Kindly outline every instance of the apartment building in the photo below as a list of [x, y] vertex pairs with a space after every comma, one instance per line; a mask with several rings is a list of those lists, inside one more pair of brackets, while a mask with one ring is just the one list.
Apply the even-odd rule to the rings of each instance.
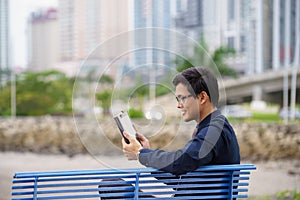
[[9, 74], [8, 73], [10, 68], [9, 63], [9, 15], [9, 1], [7, 0], [0, 0], [0, 85], [4, 84], [9, 78]]
[[28, 70], [35, 71], [42, 71], [52, 69], [56, 66], [60, 59], [59, 44], [59, 28], [58, 13], [57, 9], [50, 8], [45, 10], [39, 10], [32, 13], [30, 18], [29, 35], [30, 33], [29, 40], [30, 47], [29, 50], [29, 61]]

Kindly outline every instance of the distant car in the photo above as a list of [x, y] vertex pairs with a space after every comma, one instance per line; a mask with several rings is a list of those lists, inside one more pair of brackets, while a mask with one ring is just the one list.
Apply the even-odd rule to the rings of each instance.
[[[282, 119], [284, 119], [287, 114], [288, 118], [291, 118], [292, 116], [291, 110], [290, 108], [286, 109], [282, 108], [279, 113], [279, 117]], [[300, 119], [300, 111], [299, 109], [295, 109], [295, 119]]]
[[226, 117], [239, 118], [250, 118], [252, 117], [252, 113], [247, 110], [241, 106], [239, 105], [227, 105], [225, 106], [224, 106], [220, 109], [222, 114], [226, 116]]

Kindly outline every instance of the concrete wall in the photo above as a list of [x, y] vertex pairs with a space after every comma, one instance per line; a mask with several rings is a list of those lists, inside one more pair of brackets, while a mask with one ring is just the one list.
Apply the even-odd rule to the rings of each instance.
[[[55, 154], [65, 154], [71, 156], [76, 154], [85, 153], [111, 155], [122, 154], [121, 145], [121, 137], [113, 121], [111, 120], [99, 120], [98, 123], [89, 123], [84, 119], [77, 118], [77, 123], [75, 123], [73, 118], [61, 117], [51, 117], [47, 116], [34, 118], [32, 117], [9, 119], [0, 118], [0, 151], [26, 151], [38, 153]], [[278, 159], [289, 158], [300, 159], [300, 125], [298, 124], [284, 126], [280, 124], [254, 124], [238, 123], [233, 125], [236, 131], [240, 146], [240, 150], [242, 158], [257, 159]], [[147, 135], [151, 139], [152, 148], [162, 147], [167, 150], [174, 150], [184, 145], [189, 138], [195, 126], [193, 123], [185, 124], [178, 122], [178, 119], [173, 122], [165, 122], [162, 127], [158, 129], [156, 134], [151, 134], [152, 129], [147, 128], [146, 121], [134, 121], [141, 127], [143, 134]]]

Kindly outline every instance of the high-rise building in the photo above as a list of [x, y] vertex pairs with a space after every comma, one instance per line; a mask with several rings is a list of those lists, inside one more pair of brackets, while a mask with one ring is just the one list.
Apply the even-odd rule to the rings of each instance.
[[[228, 63], [239, 72], [248, 74], [255, 73], [261, 73], [267, 70], [275, 70], [286, 66], [299, 65], [299, 52], [300, 44], [299, 40], [300, 36], [299, 20], [300, 4], [298, 0], [274, 0], [254, 1], [232, 0], [206, 0], [198, 1], [201, 9], [201, 18], [194, 8], [195, 6], [193, 0], [186, 0], [187, 5], [182, 7], [180, 15], [176, 18], [178, 27], [183, 29], [183, 31], [192, 37], [196, 36], [203, 35], [211, 51], [221, 46], [226, 46], [234, 48], [236, 52], [236, 58], [228, 60]], [[202, 19], [202, 23], [198, 23], [199, 28], [189, 27], [189, 22], [184, 17], [188, 15], [196, 15], [195, 17], [189, 16], [189, 19]]]
[[[123, 32], [128, 31], [129, 27], [128, 13], [128, 0], [121, 1], [115, 0], [106, 1], [104, 0], [87, 0], [83, 1], [79, 0], [60, 0], [59, 3], [60, 33], [61, 47], [60, 45], [61, 59], [62, 63], [70, 63], [73, 72], [75, 72], [80, 66], [83, 60], [86, 67], [103, 66], [105, 62], [118, 56], [118, 49], [128, 47], [128, 40], [121, 42], [111, 43], [110, 48], [102, 49], [103, 45], [108, 44], [108, 40], [113, 40], [113, 37]], [[64, 67], [69, 68], [66, 64]]]
[[41, 71], [46, 70], [53, 69], [59, 61], [60, 57], [59, 51], [59, 24], [57, 16], [58, 13], [56, 9], [50, 8], [46, 10], [40, 10], [32, 13], [30, 21], [30, 32], [29, 41], [30, 45], [29, 58], [29, 70], [36, 71]]
[[0, 0], [0, 83], [1, 85], [8, 80], [8, 75], [10, 67], [9, 64], [9, 16], [9, 1], [7, 0]]
[[177, 3], [179, 9], [177, 13], [176, 19], [176, 27], [190, 37], [196, 40], [198, 40], [200, 37], [202, 33], [203, 23], [203, 1], [201, 0], [186, 0]]
[[222, 1], [218, 0], [214, 1], [209, 1], [205, 0], [203, 3], [205, 8], [203, 10], [204, 26], [203, 28], [204, 36], [212, 51], [219, 47], [224, 46], [235, 49], [236, 53], [234, 59], [230, 59], [227, 61], [230, 67], [234, 68], [238, 73], [245, 73], [248, 67], [249, 60], [247, 56], [251, 46], [248, 42], [249, 32], [249, 26], [250, 16], [249, 14], [250, 4], [248, 1], [234, 0], [228, 0]]
[[[138, 50], [133, 53], [133, 62], [131, 65], [135, 67], [140, 67], [145, 75], [144, 80], [149, 76], [149, 71], [156, 71], [155, 77], [158, 78], [165, 75], [164, 70], [163, 71], [164, 66], [172, 66], [172, 61], [174, 64], [175, 56], [170, 53], [170, 47], [172, 44], [172, 36], [170, 35], [171, 31], [162, 31], [165, 30], [174, 29], [175, 23], [172, 16], [173, 10], [176, 6], [176, 1], [164, 0], [148, 0], [142, 1], [134, 0], [133, 11], [134, 15], [133, 17], [134, 21], [133, 25], [134, 29], [144, 29], [144, 31], [136, 31], [134, 35], [134, 45]], [[153, 28], [160, 28], [163, 30], [155, 29], [150, 29]]]
[[241, 42], [247, 51], [247, 64], [248, 62], [246, 73], [262, 73], [268, 70], [276, 70], [280, 68], [287, 67], [294, 65], [299, 65], [300, 31], [299, 23], [300, 17], [300, 9], [298, 0], [290, 0], [286, 1], [282, 0], [263, 0], [265, 1], [249, 2], [240, 1], [241, 6], [239, 9], [242, 16], [246, 16], [245, 21], [246, 27], [244, 32], [242, 32], [245, 39], [245, 44], [242, 39]]
[[276, 70], [277, 69], [292, 66], [299, 66], [300, 64], [299, 58], [300, 54], [300, 2], [297, 0], [289, 0], [285, 1], [281, 0], [275, 0], [273, 1], [269, 0], [263, 6], [268, 6], [268, 10], [264, 9], [265, 24], [263, 24], [263, 28], [267, 26], [269, 30], [264, 32], [264, 36], [270, 40], [272, 45], [269, 46], [270, 50], [268, 58], [266, 61], [271, 68]]
[[[100, 10], [99, 6], [95, 5], [89, 10], [90, 16], [86, 11], [86, 4], [90, 4], [91, 2], [96, 3], [96, 1], [92, 1], [64, 0], [59, 1], [59, 5], [60, 33], [60, 42], [61, 61], [76, 61], [85, 58], [88, 52], [89, 47], [92, 48], [95, 46], [97, 41], [97, 25], [95, 22], [97, 18], [97, 13], [95, 16], [95, 10]], [[93, 44], [94, 46], [89, 46]]]

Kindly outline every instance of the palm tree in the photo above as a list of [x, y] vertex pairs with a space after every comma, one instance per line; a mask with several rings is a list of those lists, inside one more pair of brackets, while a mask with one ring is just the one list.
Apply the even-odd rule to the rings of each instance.
[[203, 37], [201, 37], [199, 43], [199, 45], [195, 45], [194, 48], [193, 56], [192, 57], [186, 56], [184, 58], [176, 56], [175, 64], [177, 65], [177, 71], [181, 72], [182, 71], [188, 68], [195, 66], [205, 66], [209, 67], [215, 71], [217, 74], [217, 70], [223, 78], [224, 76], [233, 77], [237, 77], [237, 74], [235, 70], [231, 68], [225, 63], [224, 58], [231, 56], [235, 54], [235, 50], [232, 48], [221, 46], [214, 51], [210, 54], [209, 53], [209, 49]]

